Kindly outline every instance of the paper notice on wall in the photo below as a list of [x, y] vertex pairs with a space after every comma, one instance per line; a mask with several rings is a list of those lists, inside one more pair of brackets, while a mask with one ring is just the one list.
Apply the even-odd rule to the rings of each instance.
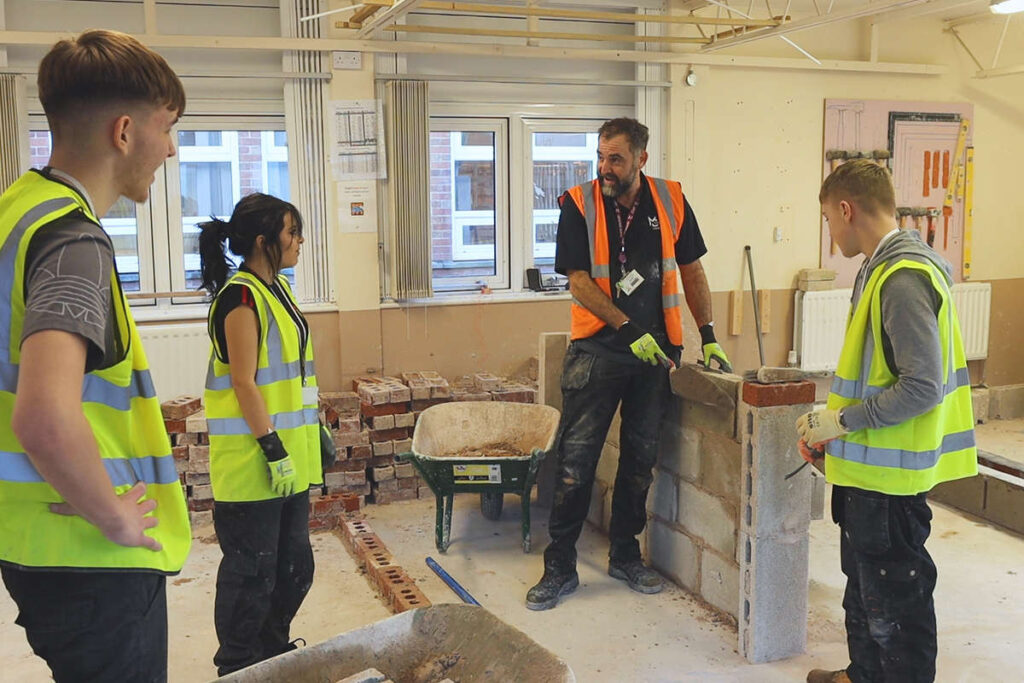
[[337, 187], [338, 215], [339, 230], [343, 233], [372, 233], [377, 231], [376, 210], [376, 193], [375, 182], [352, 182], [340, 182]]
[[332, 174], [335, 181], [386, 179], [386, 161], [383, 137], [383, 124], [382, 109], [375, 99], [361, 100], [338, 100], [330, 102], [332, 144], [331, 153]]

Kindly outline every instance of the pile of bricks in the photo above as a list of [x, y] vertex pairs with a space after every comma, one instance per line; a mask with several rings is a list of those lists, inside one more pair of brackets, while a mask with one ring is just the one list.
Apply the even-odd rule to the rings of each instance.
[[455, 384], [451, 391], [452, 401], [486, 401], [490, 400], [523, 403], [536, 403], [537, 390], [534, 386], [523, 381], [498, 377], [486, 372], [480, 372], [473, 375], [460, 378]]
[[341, 528], [341, 537], [358, 562], [365, 570], [368, 581], [378, 592], [395, 614], [415, 608], [429, 606], [430, 602], [415, 583], [395, 560], [381, 540], [364, 520], [347, 521]]
[[179, 478], [185, 493], [193, 524], [212, 522], [213, 495], [209, 471], [209, 440], [206, 420], [199, 397], [182, 396], [160, 405], [166, 430], [171, 440], [172, 452]]

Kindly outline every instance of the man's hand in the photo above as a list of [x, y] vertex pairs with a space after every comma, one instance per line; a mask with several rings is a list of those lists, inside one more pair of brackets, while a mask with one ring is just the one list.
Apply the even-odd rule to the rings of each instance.
[[619, 338], [626, 342], [634, 355], [639, 359], [652, 365], [661, 364], [669, 368], [674, 365], [660, 347], [652, 335], [628, 320], [619, 328], [618, 333]]
[[278, 495], [282, 497], [287, 497], [291, 495], [295, 492], [296, 482], [296, 478], [293, 465], [289, 455], [282, 459], [268, 463], [271, 489]]
[[802, 438], [798, 442], [798, 450], [803, 459], [824, 474], [824, 462], [825, 454], [823, 450], [811, 447]]
[[800, 438], [812, 447], [816, 448], [849, 432], [839, 422], [839, 410], [827, 410], [812, 411], [801, 416], [796, 423], [796, 428]]
[[725, 372], [732, 373], [732, 367], [724, 351], [717, 341], [714, 332], [714, 323], [713, 322], [700, 326], [699, 331], [701, 338], [703, 358], [703, 365], [710, 370], [712, 358], [717, 361], [720, 369]]
[[[139, 503], [146, 490], [146, 483], [138, 482], [132, 488], [118, 496], [118, 509], [120, 514], [109, 522], [97, 525], [105, 537], [112, 542], [125, 547], [144, 547], [154, 551], [160, 551], [163, 547], [157, 540], [146, 535], [145, 531], [158, 525], [157, 517], [147, 516], [157, 508], [157, 502], [152, 499]], [[63, 515], [75, 515], [79, 513], [67, 502], [50, 504], [51, 512]]]

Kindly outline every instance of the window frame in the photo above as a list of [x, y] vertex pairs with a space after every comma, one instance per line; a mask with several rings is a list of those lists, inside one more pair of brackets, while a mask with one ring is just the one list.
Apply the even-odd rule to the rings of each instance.
[[[509, 205], [509, 163], [508, 120], [500, 117], [430, 116], [429, 133], [490, 132], [494, 137], [493, 154], [485, 154], [480, 150], [483, 146], [465, 145], [453, 143], [450, 169], [454, 180], [457, 161], [494, 161], [494, 222], [495, 230], [494, 259], [494, 274], [487, 276], [473, 275], [469, 276], [433, 278], [434, 290], [438, 292], [463, 291], [469, 289], [478, 289], [482, 281], [492, 289], [505, 289], [509, 287], [510, 224]], [[452, 235], [452, 263], [469, 263], [490, 258], [489, 247], [481, 245], [462, 245], [462, 228], [490, 212], [485, 210], [456, 211], [456, 195], [453, 184], [451, 196]], [[464, 156], [457, 159], [455, 154], [456, 146]]]

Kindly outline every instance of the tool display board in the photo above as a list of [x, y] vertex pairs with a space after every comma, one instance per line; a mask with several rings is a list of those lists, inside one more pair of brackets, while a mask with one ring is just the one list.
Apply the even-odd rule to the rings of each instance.
[[[902, 229], [919, 230], [926, 242], [931, 235], [932, 246], [953, 264], [955, 282], [965, 280], [965, 198], [969, 198], [971, 188], [967, 188], [966, 158], [973, 150], [973, 105], [966, 103], [950, 103], [874, 100], [826, 99], [824, 109], [823, 179], [836, 167], [850, 158], [865, 157], [889, 168], [893, 175], [897, 206], [905, 214]], [[839, 288], [852, 286], [862, 258], [846, 259], [831, 241], [827, 223], [821, 219], [820, 267], [837, 271], [835, 287]], [[961, 155], [956, 154], [963, 120], [968, 122], [965, 128]], [[947, 188], [951, 188], [951, 199], [947, 202]]]

